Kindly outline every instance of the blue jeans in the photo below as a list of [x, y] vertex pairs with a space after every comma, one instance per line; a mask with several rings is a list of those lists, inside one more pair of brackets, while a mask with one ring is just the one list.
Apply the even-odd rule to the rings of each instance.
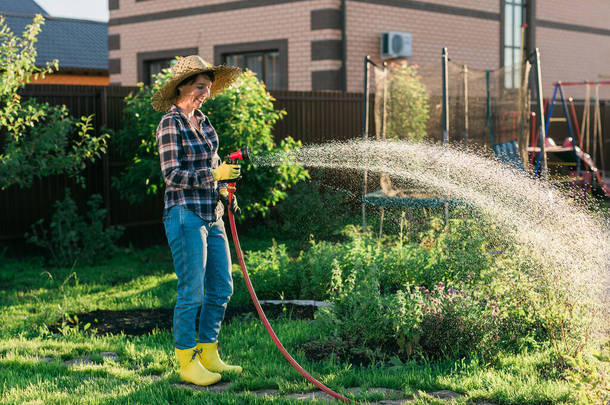
[[179, 349], [187, 349], [195, 347], [197, 343], [196, 338], [195, 323], [197, 311], [201, 308], [199, 323], [198, 343], [216, 342], [227, 305], [233, 292], [233, 283], [231, 273], [231, 261], [227, 237], [222, 219], [210, 223], [205, 221], [193, 212], [181, 206], [173, 206], [164, 219], [164, 226], [173, 258], [174, 268], [178, 279], [177, 290], [177, 300], [174, 312], [173, 326], [175, 347]]

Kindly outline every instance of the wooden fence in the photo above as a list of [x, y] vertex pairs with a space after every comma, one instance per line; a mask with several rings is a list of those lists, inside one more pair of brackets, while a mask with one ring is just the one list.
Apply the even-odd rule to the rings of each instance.
[[[71, 190], [73, 198], [82, 206], [92, 193], [102, 195], [107, 212], [107, 225], [120, 225], [126, 228], [125, 240], [138, 245], [162, 241], [163, 235], [161, 220], [163, 205], [162, 196], [152, 197], [141, 203], [133, 205], [124, 200], [111, 186], [112, 177], [119, 175], [126, 163], [114, 160], [112, 150], [86, 169], [86, 189], [82, 189], [66, 176], [51, 176], [41, 180], [36, 180], [30, 189], [13, 187], [0, 192], [0, 244], [19, 251], [23, 246], [24, 234], [34, 222], [41, 218], [47, 218], [52, 214], [54, 202], [64, 198], [66, 187]], [[287, 110], [287, 114], [272, 131], [277, 142], [289, 135], [305, 144], [326, 142], [332, 140], [344, 140], [361, 136], [362, 97], [359, 93], [273, 91], [276, 108]], [[124, 105], [123, 99], [137, 87], [99, 86], [29, 85], [21, 93], [24, 98], [34, 97], [39, 101], [55, 105], [65, 104], [73, 116], [78, 117], [85, 115], [95, 114], [93, 123], [97, 132], [106, 127], [115, 130], [120, 129]]]

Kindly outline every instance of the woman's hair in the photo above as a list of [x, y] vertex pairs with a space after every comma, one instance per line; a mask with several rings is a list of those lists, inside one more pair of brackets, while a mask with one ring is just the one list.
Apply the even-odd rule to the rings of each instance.
[[209, 71], [190, 76], [181, 81], [176, 87], [176, 96], [179, 96], [179, 87], [183, 86], [184, 85], [191, 84], [196, 81], [199, 76], [202, 75], [206, 77], [212, 82], [214, 81], [214, 73], [213, 71]]

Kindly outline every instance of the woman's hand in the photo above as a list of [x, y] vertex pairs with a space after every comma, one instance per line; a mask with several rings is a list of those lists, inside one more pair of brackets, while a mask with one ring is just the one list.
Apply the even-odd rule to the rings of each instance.
[[[225, 188], [221, 188], [220, 190], [219, 188], [219, 193], [221, 201], [226, 209], [228, 207], [229, 203], [229, 198], [228, 200], [229, 195], [228, 190]], [[232, 200], [230, 206], [231, 211], [236, 215], [240, 214], [241, 210], [237, 203], [237, 199], [235, 195], [233, 193], [232, 198]]]
[[223, 162], [217, 169], [211, 169], [212, 175], [215, 181], [234, 180], [240, 176], [240, 171], [241, 169], [239, 165], [228, 164]]

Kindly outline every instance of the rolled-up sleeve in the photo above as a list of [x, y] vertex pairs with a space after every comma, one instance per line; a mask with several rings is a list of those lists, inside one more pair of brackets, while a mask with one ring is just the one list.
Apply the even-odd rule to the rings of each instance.
[[166, 185], [177, 188], [189, 189], [213, 187], [214, 183], [214, 179], [209, 168], [204, 168], [197, 170], [193, 170], [185, 169], [182, 163], [185, 157], [182, 145], [181, 138], [180, 128], [175, 117], [165, 115], [157, 127], [156, 136], [161, 168], [164, 179]]

